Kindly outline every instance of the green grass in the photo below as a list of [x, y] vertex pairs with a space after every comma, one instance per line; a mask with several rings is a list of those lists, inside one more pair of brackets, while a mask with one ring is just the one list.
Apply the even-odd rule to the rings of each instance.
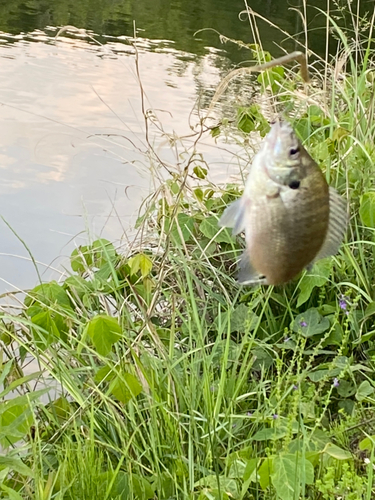
[[[314, 84], [306, 97], [299, 75], [281, 68], [253, 81], [270, 109], [290, 113], [293, 124], [313, 156], [319, 160], [327, 177], [349, 200], [351, 217], [347, 240], [337, 257], [319, 262], [314, 269], [284, 287], [246, 288], [235, 285], [235, 263], [243, 248], [243, 241], [218, 228], [217, 221], [225, 206], [240, 195], [241, 186], [218, 187], [209, 183], [195, 147], [187, 148], [182, 140], [173, 145], [181, 154], [182, 168], [160, 184], [142, 207], [137, 238], [128, 253], [119, 252], [103, 238], [74, 251], [71, 258], [72, 275], [62, 283], [45, 283], [26, 293], [23, 310], [18, 316], [2, 313], [0, 334], [4, 361], [1, 368], [0, 439], [0, 498], [22, 499], [210, 499], [371, 499], [374, 495], [373, 473], [375, 430], [374, 259], [375, 193], [372, 183], [375, 155], [372, 87], [373, 69], [372, 38], [361, 39], [357, 19], [353, 14], [353, 33], [347, 26], [343, 32], [331, 17], [328, 24], [340, 39], [346, 65], [338, 78], [330, 61], [316, 60], [311, 68]], [[264, 135], [268, 129], [262, 107], [240, 108], [236, 127], [220, 125], [210, 131], [214, 134], [229, 134], [246, 147], [249, 133]], [[24, 370], [31, 356], [39, 370], [25, 377]], [[52, 379], [60, 388], [57, 396], [45, 391]], [[259, 40], [251, 49], [264, 58]], [[150, 161], [158, 162], [156, 154], [150, 149]]]

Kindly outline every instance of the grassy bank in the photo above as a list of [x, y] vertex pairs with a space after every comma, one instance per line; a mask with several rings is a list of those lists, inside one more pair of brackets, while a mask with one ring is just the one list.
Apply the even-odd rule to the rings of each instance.
[[[183, 139], [169, 138], [180, 159], [178, 171], [162, 163], [150, 144], [148, 155], [153, 167], [171, 173], [160, 177], [157, 188], [144, 203], [137, 224], [138, 236], [125, 252], [102, 238], [72, 252], [70, 274], [63, 282], [44, 283], [27, 292], [20, 313], [1, 312], [1, 335], [2, 350], [0, 424], [0, 498], [21, 499], [205, 499], [371, 499], [374, 495], [373, 479], [375, 430], [374, 230], [375, 226], [373, 81], [372, 20], [360, 21], [353, 15], [353, 26], [342, 30], [336, 17], [327, 18], [327, 28], [340, 40], [337, 58], [311, 59], [312, 84], [306, 88], [297, 72], [278, 67], [250, 80], [256, 94], [252, 106], [239, 108], [237, 114], [212, 127], [202, 126], [188, 147]], [[268, 117], [282, 111], [290, 120], [313, 157], [320, 162], [328, 181], [348, 199], [351, 214], [347, 240], [336, 257], [321, 261], [286, 287], [240, 287], [235, 283], [236, 261], [243, 248], [243, 239], [216, 225], [226, 205], [241, 195], [242, 185], [215, 186], [209, 181], [208, 168], [197, 153], [199, 142], [207, 133], [222, 139], [227, 136], [243, 145], [243, 158], [249, 154], [249, 143], [262, 137], [268, 131]], [[261, 62], [270, 58], [257, 42], [248, 51]], [[39, 371], [28, 374], [30, 359]]]

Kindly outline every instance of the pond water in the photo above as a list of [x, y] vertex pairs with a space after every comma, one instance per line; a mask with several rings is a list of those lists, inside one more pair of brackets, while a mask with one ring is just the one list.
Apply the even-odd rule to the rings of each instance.
[[[227, 36], [252, 42], [248, 20], [240, 21], [238, 15], [245, 5], [242, 0], [197, 0], [186, 2], [169, 0], [119, 1], [114, 0], [50, 1], [47, 9], [44, 1], [15, 1], [0, 6], [0, 60], [2, 77], [0, 84], [0, 214], [3, 219], [0, 223], [0, 293], [32, 287], [41, 280], [59, 279], [74, 247], [97, 237], [105, 237], [119, 245], [126, 243], [141, 202], [151, 189], [153, 180], [145, 154], [145, 124], [142, 113], [140, 85], [135, 72], [135, 51], [130, 42], [136, 24], [141, 84], [145, 93], [146, 107], [154, 109], [165, 130], [180, 136], [191, 133], [190, 124], [198, 121], [196, 100], [210, 94], [233, 65], [249, 59], [249, 52], [230, 44], [221, 45], [218, 35], [210, 30], [193, 35], [199, 29], [212, 28]], [[218, 144], [207, 138], [198, 145], [216, 181], [222, 182], [239, 169], [235, 145]], [[292, 34], [301, 33], [300, 15], [287, 9], [285, 1], [255, 0], [248, 3], [252, 8]], [[261, 20], [259, 26], [265, 47], [276, 56], [282, 52], [279, 46], [294, 51], [296, 44]], [[325, 51], [324, 28], [326, 19], [316, 10], [311, 13], [311, 45], [318, 54]], [[172, 163], [177, 162], [169, 145], [155, 126], [150, 136], [162, 158]], [[56, 28], [67, 24], [90, 30], [101, 45], [82, 35], [63, 35], [55, 41]], [[324, 10], [327, 1], [308, 2]], [[38, 264], [36, 270], [30, 253]], [[296, 7], [303, 3], [296, 0]]]

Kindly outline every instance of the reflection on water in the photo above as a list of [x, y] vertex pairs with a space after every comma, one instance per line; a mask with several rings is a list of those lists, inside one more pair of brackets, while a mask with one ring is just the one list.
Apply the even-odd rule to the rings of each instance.
[[[69, 0], [35, 0], [28, 2], [21, 0], [12, 0], [10, 9], [10, 2], [1, 2], [0, 7], [0, 30], [17, 35], [21, 32], [27, 33], [36, 29], [44, 30], [46, 26], [62, 26], [68, 24], [91, 30], [98, 35], [133, 36], [135, 23], [139, 36], [149, 39], [165, 39], [174, 41], [176, 49], [204, 56], [207, 46], [220, 47], [219, 37], [213, 31], [206, 31], [194, 37], [196, 31], [206, 28], [211, 28], [226, 36], [252, 44], [254, 40], [246, 15], [239, 21], [239, 12], [245, 9], [246, 4], [244, 0], [137, 0], [78, 0], [73, 1]], [[360, 13], [371, 12], [373, 8], [373, 0], [362, 0], [358, 2], [315, 0], [304, 2], [300, 0], [247, 0], [247, 5], [256, 12], [284, 30], [304, 40], [304, 34], [300, 16], [295, 9], [303, 11], [305, 3], [307, 11], [310, 49], [324, 55], [326, 47], [325, 31], [326, 23], [325, 13], [329, 7], [330, 14], [335, 15], [341, 6], [348, 16], [348, 2], [355, 14], [359, 3]], [[287, 50], [294, 50], [294, 44], [280, 31], [272, 27], [268, 22], [257, 20], [264, 47], [277, 57], [280, 45]], [[248, 51], [229, 44], [225, 46], [232, 61], [239, 62], [249, 58]]]
[[[44, 280], [59, 277], [52, 268], [61, 269], [75, 245], [86, 242], [87, 238], [105, 237], [118, 244], [125, 243], [141, 201], [148, 193], [153, 181], [146, 153], [144, 118], [141, 111], [141, 92], [135, 69], [135, 50], [128, 42], [133, 33], [135, 19], [138, 36], [139, 66], [146, 107], [154, 110], [165, 130], [178, 136], [191, 134], [190, 124], [199, 118], [191, 110], [207, 105], [214, 88], [234, 64], [249, 59], [249, 51], [232, 44], [221, 45], [218, 34], [210, 30], [193, 35], [199, 29], [212, 28], [225, 35], [249, 43], [255, 41], [248, 20], [239, 21], [238, 14], [245, 6], [244, 0], [143, 0], [96, 0], [76, 1], [73, 10], [69, 0], [50, 1], [35, 0], [31, 3], [14, 0], [10, 10], [8, 3], [0, 6], [0, 56], [2, 75], [0, 88], [0, 214], [17, 234], [18, 239], [4, 222], [0, 222], [0, 292], [34, 286], [38, 277], [29, 256], [29, 250], [37, 261]], [[199, 152], [203, 154], [217, 180], [223, 180], [238, 167], [234, 145], [218, 145], [208, 137], [199, 142]], [[249, 0], [249, 6], [291, 34], [304, 37], [299, 14], [287, 8], [284, 1]], [[325, 9], [326, 0], [315, 0], [308, 3], [310, 46], [318, 53], [324, 53], [326, 17], [316, 9]], [[264, 45], [275, 57], [280, 49], [294, 50], [296, 45], [282, 32], [259, 20], [259, 28]], [[65, 36], [54, 42], [55, 29], [46, 27], [67, 24], [92, 29], [103, 47], [82, 36]], [[178, 159], [160, 130], [155, 126], [150, 129], [150, 138], [162, 158], [174, 165]], [[300, 7], [304, 2], [296, 0], [290, 7]], [[364, 1], [360, 3], [363, 10], [370, 3]], [[239, 160], [241, 167], [247, 162]]]
[[[148, 193], [152, 184], [146, 152], [145, 124], [141, 109], [141, 91], [135, 72], [134, 48], [122, 41], [111, 41], [102, 48], [77, 37], [59, 39], [55, 45], [42, 32], [11, 42], [0, 44], [0, 54], [3, 77], [0, 82], [0, 214], [27, 245], [37, 262], [59, 268], [61, 263], [68, 264], [67, 258], [76, 244], [86, 243], [88, 237], [105, 237], [119, 244], [124, 243], [141, 201]], [[224, 57], [215, 50], [207, 51], [206, 56], [199, 58], [175, 50], [167, 42], [159, 43], [140, 40], [138, 45], [140, 74], [146, 107], [154, 109], [165, 131], [180, 136], [191, 134], [190, 121], [199, 119], [189, 116], [204, 88], [213, 90], [220, 78], [217, 60]], [[26, 248], [5, 224], [1, 222], [0, 269], [0, 291], [35, 286], [37, 277]], [[212, 171], [221, 173], [224, 180], [234, 159], [228, 145], [221, 149], [209, 137], [200, 143], [199, 150], [210, 164]], [[162, 133], [155, 127], [150, 127], [150, 136], [161, 158], [173, 165], [178, 161]], [[38, 267], [44, 280], [58, 277], [49, 266], [47, 273], [42, 264]]]

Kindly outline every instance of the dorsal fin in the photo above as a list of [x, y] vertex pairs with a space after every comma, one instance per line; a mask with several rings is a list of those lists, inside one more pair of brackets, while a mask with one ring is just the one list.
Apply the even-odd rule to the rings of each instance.
[[337, 192], [334, 188], [330, 187], [329, 192], [329, 205], [330, 209], [329, 214], [329, 221], [327, 233], [325, 239], [321, 248], [311, 264], [323, 258], [334, 255], [337, 253], [346, 233], [348, 223], [347, 206], [346, 202]]

